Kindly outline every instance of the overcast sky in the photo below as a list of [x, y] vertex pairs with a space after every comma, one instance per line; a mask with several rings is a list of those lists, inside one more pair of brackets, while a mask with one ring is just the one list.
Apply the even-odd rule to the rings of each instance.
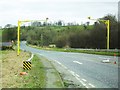
[[117, 16], [118, 12], [118, 1], [120, 0], [0, 0], [0, 26], [5, 26], [3, 25], [10, 24], [17, 25], [17, 21], [20, 20], [30, 19], [31, 20], [38, 20], [36, 19], [42, 20], [46, 18], [47, 16], [49, 19], [49, 21], [53, 21], [62, 20], [66, 22], [77, 22], [79, 23], [88, 21], [87, 18], [89, 16], [93, 17], [94, 18], [100, 18], [108, 14], [112, 14]]

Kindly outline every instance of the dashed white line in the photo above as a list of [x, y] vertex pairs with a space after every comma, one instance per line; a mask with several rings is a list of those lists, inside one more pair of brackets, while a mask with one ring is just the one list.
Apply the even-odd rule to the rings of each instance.
[[37, 53], [42, 56], [44, 55], [39, 53]]
[[63, 65], [59, 62], [56, 62], [61, 65]]
[[90, 86], [94, 88], [95, 86], [92, 84], [87, 82], [87, 80], [83, 78], [81, 80], [80, 77], [78, 74], [74, 74], [76, 73], [70, 70], [68, 70], [74, 77], [75, 75], [75, 77], [81, 84], [87, 88], [90, 88], [87, 86]]
[[90, 83], [89, 84], [90, 86], [95, 87], [95, 86]]
[[76, 78], [79, 82], [80, 79], [77, 77]]
[[78, 77], [81, 77], [77, 74], [74, 74]]
[[[89, 88], [84, 82], [86, 82], [87, 80], [84, 79], [81, 80], [79, 79], [80, 76], [78, 74], [75, 74], [76, 73], [70, 70], [68, 70], [72, 75], [75, 76], [75, 78], [82, 84], [83, 84], [86, 88]], [[67, 69], [68, 68], [59, 62], [55, 60], [54, 61], [55, 61], [62, 66]], [[80, 65], [84, 63], [78, 62], [78, 61], [73, 61], [74, 63], [77, 63], [80, 64]], [[91, 84], [91, 83], [87, 84], [90, 85], [91, 87], [95, 87], [94, 85]], [[42, 55], [42, 54], [38, 53], [39, 55]], [[83, 81], [85, 81], [83, 82]]]
[[82, 81], [77, 77], [76, 78], [81, 84], [87, 88], [89, 87]]
[[83, 79], [82, 79], [85, 83], [87, 80]]
[[63, 65], [62, 65], [66, 70], [67, 68], [67, 67]]
[[87, 85], [82, 81], [80, 80], [81, 83], [85, 86]]
[[76, 61], [72, 61], [75, 63], [77, 63], [81, 65], [82, 63], [83, 65], [83, 63]]
[[90, 87], [86, 86], [84, 87], [88, 88]]
[[69, 72], [74, 76], [75, 76], [75, 72], [71, 71]]
[[56, 60], [53, 60], [56, 62], [60, 65], [66, 69], [68, 68], [61, 63]]
[[53, 60], [56, 62], [61, 65], [63, 65], [61, 63], [56, 60]]

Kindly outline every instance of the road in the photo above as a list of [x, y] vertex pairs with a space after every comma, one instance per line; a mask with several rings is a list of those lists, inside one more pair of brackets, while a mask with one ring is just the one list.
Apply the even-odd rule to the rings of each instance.
[[118, 88], [118, 68], [117, 64], [107, 63], [103, 63], [101, 62], [102, 60], [107, 58], [108, 59], [111, 61], [116, 60], [118, 63], [117, 58], [118, 60], [117, 56], [116, 58], [112, 56], [95, 55], [91, 54], [76, 53], [64, 52], [51, 51], [41, 50], [30, 47], [25, 44], [25, 42], [21, 42], [21, 49], [32, 52], [32, 53], [41, 55], [45, 57], [50, 60], [54, 61], [54, 60], [69, 70], [80, 82], [86, 86], [86, 88]]

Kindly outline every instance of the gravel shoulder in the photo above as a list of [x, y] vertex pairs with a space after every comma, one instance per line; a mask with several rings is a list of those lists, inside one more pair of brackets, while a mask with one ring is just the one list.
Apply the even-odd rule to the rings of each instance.
[[75, 78], [77, 78], [77, 76], [73, 73], [71, 72], [73, 71], [68, 70], [66, 67], [59, 63], [55, 61], [51, 61], [51, 62], [59, 73], [59, 74], [63, 81], [65, 88], [87, 88]]
[[[83, 86], [83, 84], [79, 82], [76, 78], [78, 76], [74, 77], [76, 76], [70, 72], [72, 71], [69, 70], [64, 66], [55, 61], [46, 59], [45, 57], [41, 56], [38, 57], [43, 58], [41, 60], [44, 65], [45, 66], [47, 70], [46, 69], [47, 73], [47, 82], [46, 86], [47, 84], [46, 88], [50, 88], [53, 87], [51, 88], [58, 88], [62, 86], [62, 88], [85, 88], [87, 87]], [[58, 86], [56, 87], [56, 84], [54, 83], [58, 83]]]
[[62, 80], [57, 70], [56, 70], [51, 62], [42, 56], [39, 56], [39, 58], [40, 58], [42, 63], [43, 63], [46, 73], [46, 78], [47, 76], [46, 81], [46, 87], [44, 88], [64, 88], [64, 85]]

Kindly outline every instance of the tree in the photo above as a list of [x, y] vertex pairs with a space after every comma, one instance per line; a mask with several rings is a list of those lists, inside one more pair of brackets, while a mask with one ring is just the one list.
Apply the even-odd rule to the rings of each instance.
[[7, 26], [6, 24], [4, 28], [11, 28], [12, 26], [12, 24], [7, 24]]
[[17, 28], [16, 27], [14, 28], [4, 28], [3, 32], [2, 33], [2, 42], [8, 42], [13, 40], [17, 40]]
[[62, 26], [62, 21], [60, 19], [58, 22], [59, 27], [60, 26]]

